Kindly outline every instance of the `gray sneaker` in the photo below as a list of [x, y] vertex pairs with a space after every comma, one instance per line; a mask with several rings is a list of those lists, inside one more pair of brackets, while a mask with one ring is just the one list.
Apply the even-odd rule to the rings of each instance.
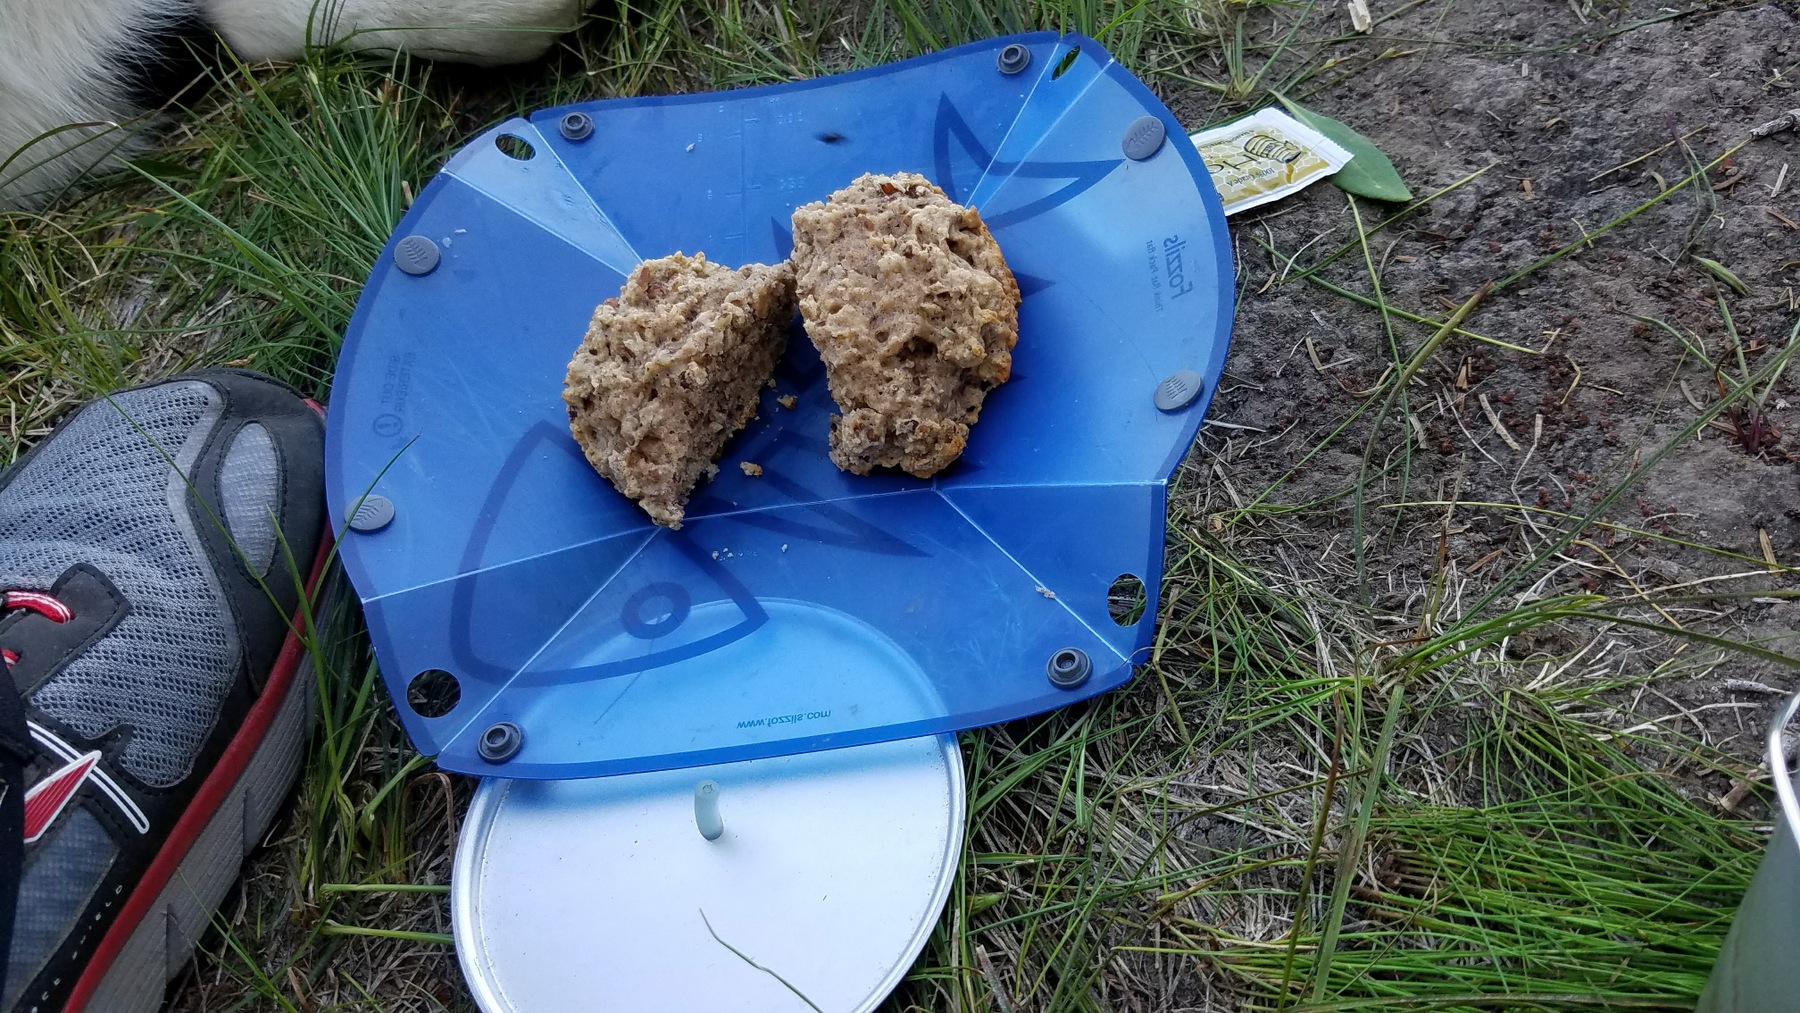
[[0, 652], [16, 692], [0, 692], [0, 952], [8, 952], [0, 1010], [132, 1013], [161, 1008], [166, 983], [184, 964], [248, 852], [260, 841], [294, 778], [311, 720], [312, 678], [293, 624], [324, 559], [322, 427], [317, 408], [269, 378], [245, 372], [206, 371], [122, 392], [82, 407], [0, 478]]

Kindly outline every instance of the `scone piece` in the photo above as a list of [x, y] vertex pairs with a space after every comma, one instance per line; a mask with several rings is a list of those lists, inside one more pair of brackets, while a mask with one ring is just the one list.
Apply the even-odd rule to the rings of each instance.
[[829, 388], [843, 415], [833, 418], [829, 441], [831, 458], [842, 470], [865, 475], [874, 467], [899, 467], [920, 478], [935, 474], [960, 456], [988, 392], [1008, 379], [1018, 332], [1019, 288], [996, 243], [974, 209], [958, 205], [922, 175], [864, 175], [826, 201], [802, 206], [793, 213], [794, 261], [800, 310], [809, 336], [826, 366]]
[[760, 391], [772, 376], [796, 308], [792, 265], [750, 265], [734, 270], [707, 261], [702, 253], [691, 258], [678, 254], [641, 263], [629, 276], [619, 296], [600, 304], [568, 368], [564, 392], [573, 434], [594, 468], [661, 525], [679, 529], [689, 495], [702, 479], [712, 477], [726, 441], [755, 415]]

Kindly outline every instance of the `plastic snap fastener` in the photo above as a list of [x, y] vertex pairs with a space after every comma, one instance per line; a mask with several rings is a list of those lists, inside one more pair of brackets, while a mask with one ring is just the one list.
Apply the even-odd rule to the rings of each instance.
[[1189, 370], [1181, 370], [1164, 379], [1155, 390], [1154, 397], [1155, 406], [1160, 410], [1166, 412], [1178, 411], [1192, 404], [1200, 395], [1203, 389], [1204, 382], [1197, 372]]
[[1091, 674], [1091, 661], [1085, 651], [1072, 647], [1059, 650], [1052, 655], [1047, 665], [1047, 676], [1053, 684], [1063, 689], [1073, 689], [1085, 683]]
[[441, 252], [435, 242], [424, 236], [415, 234], [403, 238], [396, 244], [393, 254], [394, 263], [399, 270], [410, 275], [419, 276], [431, 273], [440, 264]]
[[386, 497], [371, 493], [363, 499], [347, 523], [351, 530], [363, 533], [371, 533], [385, 528], [395, 517], [396, 509], [393, 503]]
[[592, 135], [594, 128], [594, 122], [588, 114], [578, 111], [572, 111], [563, 115], [559, 122], [559, 131], [564, 138], [572, 142], [580, 142], [586, 140]]
[[519, 726], [511, 722], [502, 721], [489, 726], [482, 734], [477, 745], [477, 750], [482, 759], [490, 763], [504, 763], [516, 755], [522, 746], [524, 735]]
[[1163, 145], [1166, 135], [1166, 128], [1162, 120], [1155, 116], [1147, 115], [1139, 118], [1129, 126], [1123, 136], [1121, 144], [1123, 152], [1127, 158], [1140, 161], [1145, 160], [1155, 155]]

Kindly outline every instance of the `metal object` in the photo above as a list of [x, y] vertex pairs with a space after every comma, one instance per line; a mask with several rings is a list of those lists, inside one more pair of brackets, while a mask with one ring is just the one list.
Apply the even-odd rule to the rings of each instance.
[[997, 56], [996, 64], [1000, 72], [1007, 75], [1015, 75], [1023, 71], [1031, 63], [1032, 56], [1030, 48], [1018, 43], [1013, 43], [1005, 46]]
[[386, 497], [376, 494], [370, 494], [362, 498], [348, 522], [348, 527], [353, 531], [361, 533], [371, 533], [381, 530], [393, 521], [396, 511], [394, 504]]
[[441, 259], [441, 252], [437, 244], [426, 236], [414, 234], [401, 239], [395, 246], [393, 256], [394, 265], [404, 273], [415, 276], [427, 275], [436, 269]]
[[497, 764], [506, 762], [513, 758], [522, 747], [524, 739], [522, 729], [514, 723], [505, 721], [492, 724], [482, 734], [478, 747], [482, 759], [490, 763]]
[[1198, 374], [1190, 370], [1181, 370], [1165, 378], [1155, 389], [1153, 398], [1156, 409], [1165, 412], [1178, 411], [1191, 405], [1204, 390], [1204, 381]]
[[1794, 695], [1773, 722], [1766, 741], [1768, 762], [1778, 801], [1774, 831], [1769, 846], [1738, 910], [1697, 1007], [1697, 1013], [1771, 1013], [1792, 1010], [1800, 993], [1800, 786], [1786, 759], [1784, 733], [1800, 713], [1800, 694]]
[[588, 114], [580, 111], [571, 111], [563, 115], [559, 121], [558, 128], [563, 137], [572, 142], [580, 142], [589, 138], [594, 132], [594, 122]]
[[[381, 538], [345, 538], [340, 557], [361, 598], [389, 691], [404, 693], [398, 674], [444, 668], [464, 679], [460, 707], [441, 720], [398, 709], [412, 741], [446, 770], [491, 776], [478, 739], [495, 720], [528, 723], [531, 748], [506, 764], [507, 778], [589, 778], [957, 730], [1033, 714], [1124, 685], [1155, 624], [1116, 625], [1102, 575], [1139, 574], [1154, 602], [1163, 570], [1169, 477], [1190, 449], [1227, 354], [1234, 288], [1228, 233], [1216, 190], [1193, 145], [1165, 142], [1155, 158], [1132, 162], [1121, 150], [1121, 131], [1139, 117], [1174, 123], [1152, 92], [1092, 39], [1037, 33], [989, 40], [839, 77], [755, 89], [579, 103], [500, 123], [452, 157], [409, 209], [398, 234], [436, 236], [452, 269], [422, 285], [384, 270], [363, 292], [339, 358], [328, 422], [327, 487], [335, 525], [372, 486], [409, 509]], [[826, 454], [833, 403], [811, 342], [791, 341], [776, 378], [795, 408], [760, 412], [734, 440], [735, 459], [693, 494], [680, 532], [661, 529], [596, 474], [569, 436], [567, 408], [557, 395], [574, 338], [641, 259], [683, 249], [728, 264], [779, 262], [790, 253], [792, 211], [843, 186], [850, 165], [925, 167], [952, 200], [978, 208], [1026, 295], [1011, 380], [986, 403], [959, 462], [933, 479], [842, 473]], [[1044, 662], [1065, 646], [1086, 652], [1092, 673], [1076, 690], [1048, 686]], [[1143, 386], [1191, 370], [1184, 411], [1159, 411]], [[995, 70], [1008, 45], [1026, 46], [1034, 68], [1010, 77]], [[558, 132], [574, 111], [592, 120], [595, 141], [573, 145]], [[1082, 55], [1053, 85], [1048, 64], [1077, 46]], [[495, 145], [507, 136], [539, 154], [523, 162]], [[839, 128], [885, 123], [832, 147]], [[738, 461], [765, 461], [766, 477], [744, 475]]]
[[1166, 136], [1166, 128], [1161, 118], [1153, 115], [1144, 115], [1133, 122], [1126, 130], [1121, 141], [1121, 149], [1127, 158], [1137, 161], [1143, 161], [1155, 155], [1163, 146]]
[[1056, 686], [1063, 689], [1073, 689], [1079, 687], [1088, 680], [1092, 670], [1091, 660], [1086, 653], [1078, 648], [1065, 648], [1052, 655], [1046, 667], [1048, 678]]
[[[965, 800], [962, 761], [953, 736], [928, 737], [689, 769], [568, 781], [483, 780], [463, 824], [452, 874], [452, 916], [459, 960], [476, 1003], [484, 1013], [559, 1013], [566, 1010], [678, 1011], [728, 1009], [736, 1013], [806, 1013], [808, 1006], [759, 964], [830, 1013], [874, 1011], [911, 967], [940, 917], [961, 855]], [[695, 832], [695, 779], [715, 781], [730, 798], [730, 827], [714, 842]]]

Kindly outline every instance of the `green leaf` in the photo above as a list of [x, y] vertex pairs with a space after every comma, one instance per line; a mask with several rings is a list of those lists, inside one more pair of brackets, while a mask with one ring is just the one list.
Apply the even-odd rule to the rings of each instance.
[[1370, 140], [1343, 123], [1307, 109], [1277, 93], [1277, 98], [1289, 112], [1301, 121], [1342, 146], [1352, 154], [1352, 159], [1332, 177], [1332, 182], [1346, 192], [1383, 201], [1402, 202], [1411, 200], [1413, 195], [1405, 185], [1392, 163]]
[[1747, 287], [1733, 272], [1720, 262], [1693, 254], [1691, 258], [1721, 281], [1740, 294], [1747, 294]]
[[997, 905], [1002, 900], [1002, 895], [995, 893], [971, 894], [968, 899], [967, 915], [975, 915], [986, 911]]

